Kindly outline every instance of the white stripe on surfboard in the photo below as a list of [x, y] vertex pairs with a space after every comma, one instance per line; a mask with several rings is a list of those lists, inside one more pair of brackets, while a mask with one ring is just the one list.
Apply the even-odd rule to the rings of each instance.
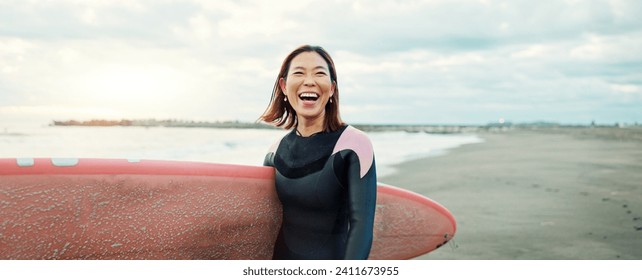
[[19, 167], [30, 167], [34, 166], [35, 162], [36, 161], [32, 158], [16, 158], [16, 162]]
[[52, 158], [51, 161], [54, 166], [61, 167], [70, 167], [78, 165], [79, 159], [75, 158]]

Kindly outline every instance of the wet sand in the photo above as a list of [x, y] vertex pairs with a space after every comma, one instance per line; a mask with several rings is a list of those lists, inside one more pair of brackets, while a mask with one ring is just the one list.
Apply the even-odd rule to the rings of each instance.
[[381, 178], [379, 181], [403, 187], [432, 198], [451, 210], [458, 222], [458, 228], [454, 239], [447, 245], [417, 259], [481, 259], [500, 260], [523, 259], [577, 259], [581, 260], [642, 259], [642, 128], [570, 128], [516, 129], [500, 132], [483, 132], [478, 135], [486, 141], [450, 150], [446, 155], [421, 159], [399, 165], [397, 174]]

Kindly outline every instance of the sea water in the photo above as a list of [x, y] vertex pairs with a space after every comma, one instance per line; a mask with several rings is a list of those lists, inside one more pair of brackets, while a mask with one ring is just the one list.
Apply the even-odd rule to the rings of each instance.
[[[39, 157], [72, 158], [115, 158], [138, 159], [173, 160], [252, 165], [261, 165], [269, 147], [288, 132], [283, 130], [263, 129], [233, 129], [166, 127], [122, 127], [40, 126], [29, 127], [0, 128], [0, 158]], [[479, 136], [468, 134], [453, 134], [445, 135], [421, 133], [391, 132], [370, 132], [369, 135], [375, 150], [378, 178], [395, 173], [394, 166], [402, 162], [422, 157], [442, 154], [447, 150], [466, 144], [481, 142]]]

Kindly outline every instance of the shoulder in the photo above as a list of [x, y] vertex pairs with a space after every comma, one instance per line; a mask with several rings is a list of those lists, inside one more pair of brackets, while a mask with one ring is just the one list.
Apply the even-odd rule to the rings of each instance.
[[281, 136], [277, 138], [277, 140], [273, 142], [268, 151], [268, 153], [276, 153], [277, 150], [284, 138], [285, 139], [289, 133], [285, 133], [287, 134]]
[[357, 150], [364, 151], [368, 150], [372, 150], [372, 145], [370, 140], [368, 136], [362, 131], [357, 129], [352, 126], [347, 126], [343, 132], [338, 139], [334, 149], [333, 153], [348, 149], [353, 150], [357, 153]]
[[346, 150], [350, 150], [354, 152], [359, 159], [360, 164], [362, 173], [362, 177], [374, 162], [374, 150], [371, 142], [368, 136], [363, 132], [351, 126], [348, 126], [341, 135], [337, 141], [332, 154], [334, 154]]
[[280, 145], [283, 140], [287, 135], [287, 134], [280, 137], [275, 141], [273, 142], [268, 150], [264, 159], [263, 165], [266, 166], [275, 166], [274, 159], [277, 151]]

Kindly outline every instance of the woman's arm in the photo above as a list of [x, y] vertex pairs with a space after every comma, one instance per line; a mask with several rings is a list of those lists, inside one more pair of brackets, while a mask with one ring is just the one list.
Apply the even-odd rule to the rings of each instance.
[[268, 152], [265, 157], [264, 159], [263, 166], [267, 166], [274, 167], [274, 153], [272, 152]]
[[370, 251], [373, 239], [373, 231], [376, 202], [377, 183], [374, 153], [372, 145], [366, 134], [358, 130], [353, 127], [349, 126], [342, 134], [337, 143], [333, 153], [339, 152], [346, 164], [346, 172], [348, 188], [349, 216], [350, 223], [346, 248], [345, 259], [367, 259]]
[[350, 225], [346, 247], [345, 259], [367, 259], [370, 251], [373, 239], [373, 229], [376, 204], [376, 169], [373, 157], [369, 170], [363, 177], [360, 174], [360, 162], [356, 153], [350, 152], [348, 155], [348, 189], [349, 195], [348, 199], [349, 203], [349, 215]]

